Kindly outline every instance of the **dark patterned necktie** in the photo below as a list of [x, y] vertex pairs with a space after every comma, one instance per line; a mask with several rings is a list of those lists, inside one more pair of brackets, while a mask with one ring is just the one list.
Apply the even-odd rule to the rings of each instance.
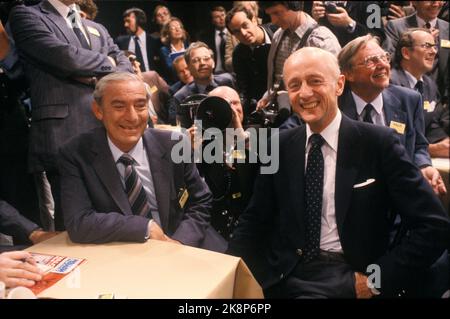
[[424, 91], [423, 82], [420, 80], [418, 80], [414, 88], [415, 88], [416, 92], [417, 90], [422, 96]]
[[363, 121], [369, 123], [373, 124], [372, 115], [371, 117], [372, 111], [373, 109], [374, 111], [374, 107], [369, 103], [364, 108], [363, 113], [364, 111]]
[[70, 10], [68, 16], [68, 18], [70, 18], [72, 26], [72, 28], [80, 43], [84, 49], [91, 49], [89, 43], [88, 43], [86, 38], [84, 35], [76, 22], [76, 13], [74, 10]]
[[308, 154], [307, 165], [305, 175], [305, 197], [306, 207], [305, 211], [306, 239], [304, 261], [308, 262], [317, 257], [320, 251], [320, 241], [321, 225], [322, 205], [324, 170], [324, 162], [323, 155], [321, 150], [324, 140], [322, 136], [318, 134], [313, 134], [309, 139], [311, 146]]
[[148, 201], [147, 194], [137, 173], [133, 165], [135, 160], [128, 154], [123, 154], [118, 161], [125, 165], [125, 190], [127, 194], [131, 207], [133, 214], [142, 216], [147, 217], [151, 216], [150, 211], [150, 205]]
[[146, 71], [145, 66], [141, 49], [139, 43], [139, 38], [136, 36], [134, 36], [133, 39], [134, 39], [135, 47], [135, 53], [137, 61], [140, 63], [140, 69], [143, 73], [144, 72]]

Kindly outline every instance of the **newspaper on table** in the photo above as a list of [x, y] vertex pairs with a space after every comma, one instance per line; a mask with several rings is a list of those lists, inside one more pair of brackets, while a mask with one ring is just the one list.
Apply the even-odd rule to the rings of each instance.
[[36, 261], [38, 267], [44, 272], [43, 277], [41, 281], [37, 282], [34, 286], [30, 288], [36, 295], [48, 288], [52, 286], [71, 272], [82, 263], [86, 260], [83, 258], [61, 256], [37, 253], [30, 252], [32, 256]]

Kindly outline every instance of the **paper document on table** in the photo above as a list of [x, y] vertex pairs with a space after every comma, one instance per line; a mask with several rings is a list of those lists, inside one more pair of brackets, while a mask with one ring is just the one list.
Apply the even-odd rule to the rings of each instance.
[[81, 258], [62, 256], [44, 254], [36, 253], [31, 253], [32, 257], [36, 260], [38, 267], [44, 272], [43, 277], [41, 281], [37, 282], [34, 286], [30, 288], [36, 295], [48, 288], [52, 286], [71, 272], [82, 263], [86, 260]]

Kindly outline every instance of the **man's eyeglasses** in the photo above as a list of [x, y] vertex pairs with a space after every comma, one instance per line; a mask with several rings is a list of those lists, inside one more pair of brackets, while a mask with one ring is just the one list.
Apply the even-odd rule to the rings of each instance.
[[376, 55], [373, 55], [365, 57], [364, 61], [365, 62], [356, 64], [357, 66], [359, 65], [363, 65], [368, 68], [371, 68], [377, 65], [381, 62], [386, 63], [390, 63], [391, 59], [391, 57], [390, 53], [386, 52], [384, 52], [384, 53]]
[[437, 44], [426, 42], [426, 43], [418, 45], [412, 45], [415, 47], [420, 47], [426, 50], [430, 50], [433, 49], [437, 50]]
[[191, 61], [193, 64], [197, 64], [203, 61], [205, 63], [209, 62], [211, 60], [211, 56], [205, 56], [203, 57], [198, 57], [191, 59]]

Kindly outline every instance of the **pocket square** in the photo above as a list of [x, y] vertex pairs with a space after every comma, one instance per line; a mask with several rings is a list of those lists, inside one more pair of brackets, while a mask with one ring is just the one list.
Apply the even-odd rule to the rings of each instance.
[[369, 179], [368, 179], [364, 182], [357, 184], [354, 185], [353, 188], [359, 188], [364, 187], [371, 184], [375, 182], [375, 179], [371, 178]]

